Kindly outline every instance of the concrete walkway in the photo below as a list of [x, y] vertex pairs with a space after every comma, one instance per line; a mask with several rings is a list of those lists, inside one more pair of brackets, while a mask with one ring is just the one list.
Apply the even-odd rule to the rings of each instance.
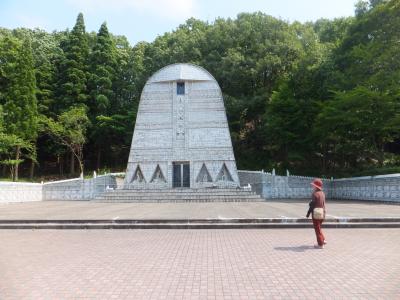
[[[239, 218], [304, 218], [308, 208], [308, 200], [291, 200], [281, 201], [272, 201], [248, 203], [233, 202], [197, 203], [100, 203], [85, 201], [52, 201], [21, 203], [0, 204], [0, 220], [88, 220], [137, 219], [221, 219], [226, 218], [230, 219]], [[345, 201], [327, 201], [327, 218], [400, 218], [400, 205]]]

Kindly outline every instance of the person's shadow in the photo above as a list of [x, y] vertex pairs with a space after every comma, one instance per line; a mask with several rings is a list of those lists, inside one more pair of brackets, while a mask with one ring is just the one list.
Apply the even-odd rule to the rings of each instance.
[[308, 250], [315, 250], [314, 246], [306, 245], [302, 245], [300, 246], [296, 246], [278, 247], [274, 247], [275, 250], [282, 251], [302, 252], [304, 252]]

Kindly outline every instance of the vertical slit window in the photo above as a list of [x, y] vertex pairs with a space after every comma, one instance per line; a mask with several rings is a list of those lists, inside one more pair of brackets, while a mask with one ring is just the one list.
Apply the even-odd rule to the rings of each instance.
[[177, 82], [177, 95], [184, 95], [185, 93], [185, 83], [183, 82]]

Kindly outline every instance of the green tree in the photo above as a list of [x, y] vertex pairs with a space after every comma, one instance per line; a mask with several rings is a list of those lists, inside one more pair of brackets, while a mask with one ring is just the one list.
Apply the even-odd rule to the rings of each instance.
[[[68, 33], [66, 37], [61, 39], [60, 43], [63, 53], [57, 60], [56, 76], [57, 80], [55, 92], [57, 101], [55, 102], [53, 110], [55, 115], [59, 115], [73, 107], [83, 105], [88, 106], [88, 97], [87, 83], [89, 68], [88, 60], [89, 58], [89, 46], [88, 35], [85, 30], [84, 18], [82, 13], [79, 13], [74, 27], [71, 32]], [[70, 173], [75, 174], [75, 160], [76, 156], [71, 151], [70, 164]]]
[[25, 146], [35, 142], [37, 137], [37, 119], [38, 115], [37, 106], [37, 101], [35, 95], [36, 87], [31, 44], [29, 39], [22, 40], [22, 42], [11, 36], [6, 36], [0, 40], [0, 72], [1, 76], [0, 83], [2, 92], [0, 96], [0, 103], [3, 106], [4, 124], [6, 134], [13, 137], [19, 141], [14, 143], [14, 149], [13, 170], [14, 174], [12, 176], [14, 180], [18, 180], [19, 174], [19, 165], [22, 161], [21, 157], [23, 149], [33, 149], [33, 146]]
[[315, 130], [323, 149], [322, 157], [331, 169], [350, 170], [360, 169], [375, 162], [382, 166], [384, 165], [385, 152], [384, 147], [386, 143], [391, 142], [396, 138], [399, 138], [400, 118], [400, 112], [399, 108], [400, 104], [399, 97], [394, 97], [387, 93], [372, 90], [359, 86], [350, 91], [342, 92], [337, 92], [333, 100], [325, 104], [317, 119]]
[[86, 113], [86, 109], [83, 107], [74, 107], [67, 111], [66, 111], [59, 116], [57, 121], [55, 121], [50, 118], [44, 118], [43, 121], [45, 124], [47, 133], [51, 135], [58, 143], [68, 148], [78, 161], [81, 175], [84, 171], [83, 152], [84, 145], [86, 142], [86, 132], [89, 125], [90, 127], [90, 121]]
[[84, 104], [87, 105], [88, 94], [87, 89], [88, 58], [89, 54], [88, 36], [85, 29], [83, 14], [81, 12], [77, 18], [76, 23], [71, 32], [69, 32], [66, 39], [61, 41], [61, 47], [63, 51], [63, 56], [60, 57], [57, 66], [57, 75], [56, 94], [57, 100], [54, 109], [57, 114], [69, 109], [72, 106]]
[[90, 100], [90, 106], [92, 116], [101, 115], [106, 115], [110, 106], [110, 103], [114, 100], [113, 83], [115, 76], [116, 63], [115, 46], [108, 31], [106, 23], [103, 22], [96, 37], [96, 42], [90, 56], [90, 74], [88, 86], [91, 99]]
[[115, 94], [113, 90], [113, 83], [115, 79], [115, 71], [117, 66], [115, 46], [107, 28], [106, 23], [103, 23], [100, 28], [95, 40], [95, 43], [92, 51], [90, 55], [90, 75], [88, 85], [90, 95], [89, 110], [89, 117], [94, 125], [92, 128], [90, 135], [97, 153], [97, 169], [100, 168], [101, 153], [108, 144], [106, 139], [102, 138], [105, 133], [104, 127], [98, 126], [97, 121], [97, 116], [108, 116], [110, 113], [111, 104], [115, 101]]
[[400, 31], [396, 29], [400, 26], [400, 2], [395, 0], [390, 1], [382, 1], [381, 5], [376, 5], [367, 12], [357, 17], [350, 27], [341, 44], [335, 53], [335, 63], [340, 75], [336, 83], [333, 87], [335, 90], [352, 89], [358, 85], [364, 85], [383, 92], [391, 90], [398, 91], [400, 78], [400, 53], [398, 43], [400, 36]]

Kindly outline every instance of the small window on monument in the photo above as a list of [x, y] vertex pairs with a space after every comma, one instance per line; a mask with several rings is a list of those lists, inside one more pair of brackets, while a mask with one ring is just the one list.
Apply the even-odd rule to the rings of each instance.
[[177, 95], [184, 95], [185, 93], [185, 83], [183, 82], [177, 82]]

